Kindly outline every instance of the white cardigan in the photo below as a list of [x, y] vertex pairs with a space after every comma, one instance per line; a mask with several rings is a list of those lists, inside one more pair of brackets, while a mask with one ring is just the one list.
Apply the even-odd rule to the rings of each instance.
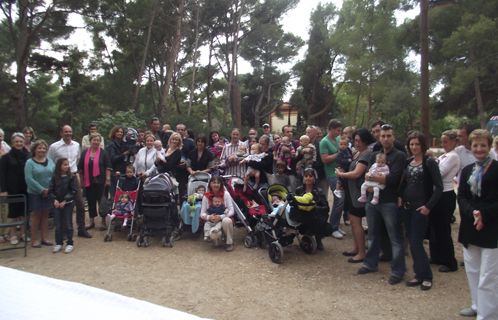
[[[223, 214], [221, 216], [222, 221], [225, 217], [232, 217], [234, 214], [234, 209], [232, 203], [232, 199], [227, 191], [225, 191], [224, 194], [223, 201], [225, 206], [229, 211], [227, 215]], [[200, 211], [200, 215], [202, 219], [207, 221], [208, 219], [208, 215], [206, 211], [209, 207], [209, 200], [208, 198], [204, 196], [202, 200], [201, 208]]]
[[138, 172], [145, 173], [148, 177], [154, 175], [156, 171], [155, 161], [156, 159], [156, 149], [152, 148], [148, 149], [145, 147], [140, 149], [134, 161], [133, 165], [135, 169], [136, 175]]

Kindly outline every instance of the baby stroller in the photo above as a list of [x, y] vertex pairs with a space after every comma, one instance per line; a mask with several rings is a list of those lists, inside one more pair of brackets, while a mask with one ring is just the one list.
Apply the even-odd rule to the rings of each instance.
[[242, 178], [235, 176], [224, 176], [225, 186], [227, 190], [230, 194], [233, 200], [233, 205], [235, 213], [235, 227], [244, 227], [248, 234], [244, 240], [244, 244], [248, 249], [257, 245], [257, 239], [254, 232], [256, 224], [259, 222], [260, 216], [267, 213], [266, 206], [261, 204], [263, 202], [257, 192], [253, 189], [251, 185], [248, 185], [246, 190], [244, 193], [243, 188], [244, 181]]
[[[259, 193], [265, 201], [265, 205], [268, 212], [273, 212], [271, 194], [276, 193], [285, 201], [282, 207], [275, 217], [271, 217], [268, 215], [262, 215], [256, 227], [256, 235], [257, 243], [260, 248], [265, 248], [269, 243], [269, 256], [273, 263], [282, 263], [284, 254], [283, 247], [291, 245], [296, 237], [303, 251], [307, 254], [312, 254], [317, 248], [316, 242], [312, 235], [308, 234], [301, 235], [303, 218], [308, 212], [299, 208], [302, 208], [315, 205], [313, 201], [308, 204], [301, 204], [291, 197], [289, 197], [289, 192], [285, 186], [276, 184], [267, 188], [260, 188]], [[290, 211], [286, 206], [291, 206]]]
[[162, 245], [165, 246], [169, 243], [170, 247], [174, 247], [174, 238], [176, 234], [173, 230], [173, 225], [177, 222], [178, 216], [176, 196], [174, 192], [175, 188], [173, 182], [168, 174], [159, 174], [147, 181], [144, 185], [142, 196], [142, 222], [139, 235], [136, 240], [137, 248], [143, 245], [148, 248], [149, 242], [149, 236], [163, 235], [162, 241]]
[[[134, 227], [136, 223], [135, 215], [136, 211], [136, 202], [138, 194], [140, 187], [140, 179], [138, 179], [138, 186], [136, 190], [132, 191], [121, 191], [119, 188], [119, 179], [118, 179], [113, 202], [111, 213], [114, 211], [123, 194], [128, 194], [132, 203], [133, 208], [133, 212], [129, 218], [132, 222], [128, 225], [130, 228], [130, 232], [127, 237], [127, 241], [135, 241], [136, 237], [136, 234], [133, 234]], [[122, 216], [116, 216], [113, 220], [109, 222], [106, 234], [104, 236], [104, 242], [111, 241], [113, 240], [113, 236], [110, 232], [113, 225], [115, 231], [121, 231], [125, 218]]]
[[208, 191], [208, 184], [211, 177], [209, 173], [202, 172], [195, 175], [191, 175], [188, 179], [187, 192], [187, 196], [184, 200], [183, 204], [180, 211], [180, 217], [179, 236], [181, 236], [183, 230], [187, 226], [191, 226], [192, 233], [196, 233], [199, 229], [199, 226], [202, 226], [204, 222], [200, 217], [200, 211], [202, 199], [192, 197], [195, 193], [197, 188], [204, 185], [205, 191]]

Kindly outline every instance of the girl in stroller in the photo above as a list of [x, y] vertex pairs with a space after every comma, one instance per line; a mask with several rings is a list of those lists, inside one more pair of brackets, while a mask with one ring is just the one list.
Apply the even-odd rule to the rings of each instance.
[[108, 214], [110, 221], [111, 221], [117, 216], [122, 216], [124, 217], [123, 226], [124, 228], [127, 224], [128, 218], [132, 215], [133, 211], [133, 203], [132, 203], [130, 195], [126, 193], [125, 193], [121, 195], [120, 202], [117, 203], [115, 209], [112, 213], [113, 214]]
[[[309, 221], [303, 221], [301, 228], [305, 228], [310, 233], [315, 235], [316, 242], [318, 250], [325, 250], [322, 241], [323, 238], [331, 235], [333, 230], [329, 223], [327, 222], [329, 214], [327, 213], [330, 211], [328, 202], [322, 189], [318, 188], [317, 183], [317, 176], [316, 171], [312, 168], [307, 168], [304, 170], [303, 181], [303, 185], [296, 188], [295, 196], [304, 196], [309, 197], [309, 193], [313, 195], [316, 206], [313, 210], [315, 214], [310, 216]], [[303, 202], [303, 197], [298, 202]], [[301, 208], [297, 208], [297, 210], [302, 210]], [[293, 215], [291, 211], [291, 219]]]

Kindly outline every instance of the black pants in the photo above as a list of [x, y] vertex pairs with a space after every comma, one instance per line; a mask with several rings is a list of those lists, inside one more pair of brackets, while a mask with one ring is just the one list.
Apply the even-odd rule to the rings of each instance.
[[97, 204], [100, 200], [103, 194], [104, 186], [105, 185], [97, 184], [93, 184], [88, 187], [85, 188], [86, 193], [87, 197], [89, 216], [90, 218], [94, 218], [98, 215], [97, 208]]
[[185, 196], [187, 196], [187, 186], [189, 174], [188, 171], [184, 170], [177, 170], [175, 177], [179, 185], [179, 199], [180, 203], [182, 203]]
[[430, 216], [429, 228], [432, 228], [429, 241], [430, 249], [430, 255], [433, 263], [443, 265], [453, 270], [458, 270], [458, 264], [455, 258], [454, 247], [451, 232], [451, 221], [456, 205], [456, 195], [454, 191], [449, 191], [447, 192], [443, 192], [437, 203], [431, 211]]

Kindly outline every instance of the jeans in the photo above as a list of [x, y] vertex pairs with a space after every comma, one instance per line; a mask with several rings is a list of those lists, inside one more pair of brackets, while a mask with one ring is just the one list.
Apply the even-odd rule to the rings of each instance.
[[[73, 245], [73, 235], [74, 231], [73, 226], [72, 216], [74, 205], [74, 203], [67, 203], [63, 209], [58, 208], [54, 208], [54, 220], [56, 229], [55, 234], [56, 245], [63, 245], [63, 237], [64, 231], [66, 231], [67, 237], [67, 245]], [[63, 224], [64, 220], [66, 223], [66, 230], [63, 229]]]
[[341, 218], [344, 205], [344, 197], [340, 198], [339, 198], [333, 194], [333, 191], [335, 191], [338, 179], [339, 178], [333, 177], [328, 177], [327, 179], [334, 198], [333, 205], [330, 216], [329, 222], [334, 232], [338, 230], [339, 228], [340, 220]]
[[405, 260], [404, 243], [399, 226], [399, 213], [397, 203], [380, 203], [376, 205], [367, 202], [365, 207], [368, 227], [369, 244], [369, 248], [364, 259], [364, 266], [371, 270], [378, 270], [378, 263], [380, 248], [380, 234], [381, 216], [385, 223], [392, 246], [392, 250], [393, 256], [391, 262], [392, 275], [402, 279], [406, 271]]
[[429, 220], [429, 215], [424, 215], [418, 211], [409, 211], [403, 208], [400, 208], [401, 214], [409, 242], [413, 260], [413, 267], [416, 279], [420, 281], [432, 281], [433, 277], [428, 258], [423, 243], [424, 237], [427, 231]]

